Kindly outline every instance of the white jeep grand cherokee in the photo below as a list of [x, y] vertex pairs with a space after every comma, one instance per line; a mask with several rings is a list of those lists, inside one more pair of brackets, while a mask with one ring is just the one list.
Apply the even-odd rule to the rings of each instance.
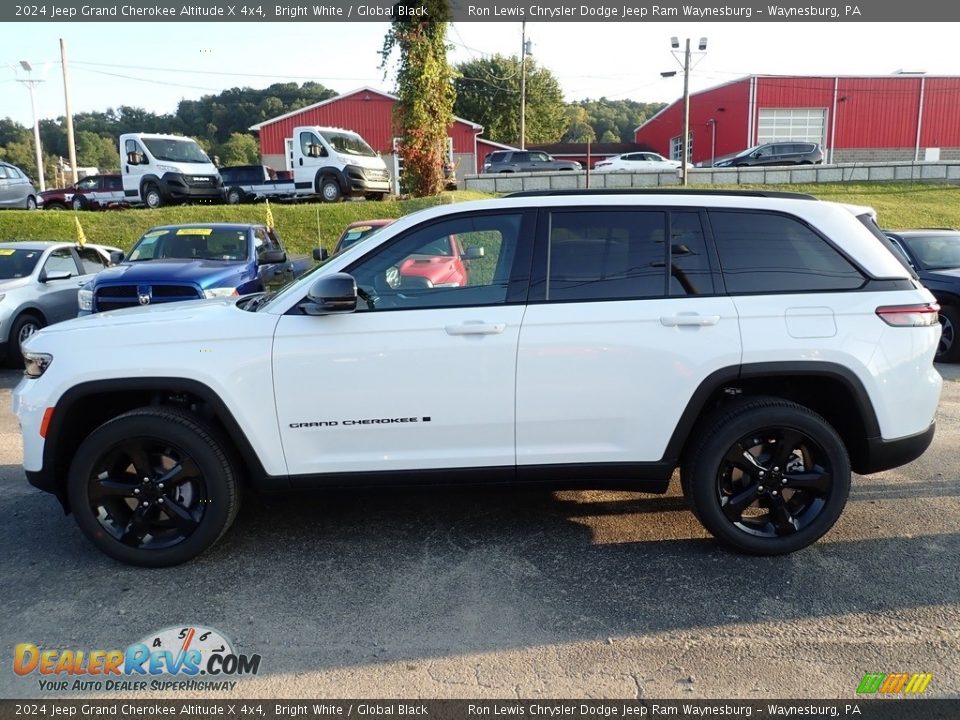
[[[13, 397], [23, 433], [25, 470], [31, 484], [55, 494], [95, 545], [117, 560], [147, 566], [170, 566], [195, 557], [222, 536], [236, 515], [241, 484], [267, 492], [333, 486], [484, 482], [664, 492], [678, 466], [684, 495], [703, 525], [722, 542], [745, 553], [779, 554], [801, 549], [826, 534], [844, 508], [852, 472], [869, 473], [906, 464], [930, 444], [942, 381], [932, 365], [940, 331], [934, 298], [892, 254], [869, 209], [838, 205], [791, 193], [649, 192], [532, 193], [430, 209], [405, 217], [272, 296], [180, 303], [100, 314], [44, 328], [25, 343], [27, 370]], [[435, 281], [442, 263], [469, 265], [468, 284]], [[445, 257], [459, 245], [462, 257]]]

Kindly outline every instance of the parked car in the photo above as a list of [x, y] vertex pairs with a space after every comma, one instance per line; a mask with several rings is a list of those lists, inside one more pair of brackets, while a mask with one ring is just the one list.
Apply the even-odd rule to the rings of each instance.
[[[824, 202], [795, 193], [693, 191], [656, 193], [540, 192], [433, 207], [405, 216], [275, 294], [138, 308], [46, 328], [25, 341], [25, 375], [13, 393], [13, 407], [22, 429], [24, 473], [31, 484], [56, 495], [92, 544], [120, 562], [155, 567], [185, 563], [218, 542], [236, 517], [242, 487], [272, 491], [427, 483], [604, 488], [665, 493], [678, 467], [682, 493], [698, 519], [718, 540], [743, 553], [777, 556], [807, 547], [830, 530], [846, 506], [853, 473], [868, 474], [900, 466], [922, 455], [933, 439], [942, 380], [932, 363], [940, 335], [935, 298], [894, 255], [867, 208]], [[465, 284], [391, 286], [390, 277], [408, 258], [435, 258], [453, 249], [455, 243], [487, 250]]]
[[334, 246], [333, 254], [335, 255], [360, 241], [382, 228], [394, 222], [394, 219], [376, 219], [374, 220], [368, 220], [352, 222], [346, 227]]
[[582, 169], [580, 162], [557, 160], [545, 152], [539, 151], [495, 151], [487, 155], [482, 169], [484, 173], [546, 172], [563, 171], [578, 171]]
[[83, 286], [76, 298], [80, 315], [146, 305], [210, 298], [236, 296], [276, 289], [304, 273], [313, 264], [308, 258], [289, 258], [275, 230], [256, 224], [232, 223], [207, 223], [159, 226], [147, 230], [126, 255], [118, 252], [113, 257], [115, 267], [93, 278]]
[[16, 365], [21, 362], [20, 344], [36, 331], [48, 325], [75, 317], [78, 289], [96, 274], [111, 264], [110, 254], [118, 248], [86, 243], [83, 247], [64, 242], [40, 241], [0, 242], [0, 354], [9, 364]]
[[36, 209], [38, 194], [32, 183], [23, 171], [16, 166], [0, 161], [0, 208], [19, 208], [31, 210]]
[[960, 329], [960, 230], [950, 229], [911, 229], [907, 230], [886, 231], [887, 236], [892, 239], [908, 263], [916, 272], [923, 285], [932, 292], [940, 306], [939, 318], [942, 331], [936, 355], [937, 362], [960, 362], [960, 341], [956, 336]]
[[39, 194], [38, 205], [47, 210], [91, 210], [124, 207], [129, 206], [125, 199], [121, 174], [101, 174], [88, 176], [65, 188], [47, 190]]
[[[469, 284], [469, 260], [478, 260], [484, 256], [484, 248], [475, 246], [464, 249], [458, 237], [454, 234], [442, 237], [400, 261], [386, 273], [386, 284], [392, 289], [404, 287], [462, 287]], [[381, 219], [351, 223], [344, 231], [334, 249], [334, 256], [354, 245], [395, 221], [394, 220]], [[314, 259], [322, 259], [315, 254]]]
[[219, 169], [223, 184], [226, 203], [231, 204], [254, 202], [268, 198], [281, 199], [293, 196], [294, 192], [294, 186], [290, 179], [278, 179], [276, 171], [266, 165], [244, 165], [224, 167]]
[[745, 150], [734, 156], [716, 161], [713, 166], [718, 168], [727, 167], [761, 166], [820, 164], [824, 161], [824, 153], [821, 145], [817, 143], [803, 142], [777, 142], [759, 145]]
[[[674, 170], [679, 168], [681, 164], [679, 160], [669, 160], [656, 153], [650, 152], [634, 152], [619, 155], [598, 161], [594, 167], [594, 172], [632, 172]], [[688, 163], [688, 168], [693, 166]]]

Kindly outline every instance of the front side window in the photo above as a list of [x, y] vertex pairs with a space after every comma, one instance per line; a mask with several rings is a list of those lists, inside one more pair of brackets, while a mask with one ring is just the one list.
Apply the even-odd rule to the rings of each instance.
[[490, 305], [506, 302], [509, 279], [517, 247], [521, 222], [521, 214], [496, 214], [450, 218], [415, 230], [366, 257], [347, 269], [356, 280], [360, 296], [358, 311], [368, 311]]
[[63, 272], [67, 272], [72, 276], [77, 274], [77, 267], [72, 254], [70, 248], [60, 248], [51, 252], [43, 267], [43, 271], [47, 274]]
[[321, 143], [319, 138], [312, 132], [300, 132], [300, 139], [301, 151], [304, 156], [311, 157], [325, 157], [327, 154], [326, 150]]
[[855, 290], [864, 283], [864, 277], [853, 265], [819, 235], [795, 218], [775, 213], [710, 211], [710, 219], [727, 291], [736, 294]]
[[97, 178], [91, 177], [80, 181], [77, 185], [77, 190], [87, 191], [91, 191], [96, 189], [98, 183]]

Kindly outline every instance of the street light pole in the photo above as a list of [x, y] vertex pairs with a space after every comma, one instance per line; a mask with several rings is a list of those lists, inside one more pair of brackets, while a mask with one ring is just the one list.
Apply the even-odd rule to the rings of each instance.
[[520, 149], [525, 150], [525, 119], [526, 81], [525, 60], [527, 51], [525, 33], [525, 22], [522, 22], [521, 55], [521, 86], [520, 119]]
[[42, 80], [35, 79], [29, 76], [33, 69], [29, 62], [22, 60], [19, 65], [29, 74], [26, 80], [17, 80], [27, 86], [30, 94], [31, 106], [34, 123], [34, 135], [37, 167], [39, 187], [41, 192], [45, 191], [45, 184], [42, 159], [42, 153], [39, 128], [39, 121], [36, 110], [34, 90]]
[[684, 109], [681, 164], [681, 186], [688, 186], [688, 170], [687, 165], [689, 157], [689, 119], [690, 103], [689, 88], [690, 58], [691, 54], [690, 47], [690, 40], [688, 37], [685, 43], [684, 64], [684, 89], [683, 91]]

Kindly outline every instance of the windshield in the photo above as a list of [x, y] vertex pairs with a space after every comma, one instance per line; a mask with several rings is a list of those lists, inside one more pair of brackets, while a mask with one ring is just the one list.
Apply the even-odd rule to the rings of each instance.
[[932, 270], [960, 268], [960, 233], [946, 233], [917, 236], [900, 236], [903, 242], [925, 270]]
[[210, 163], [210, 160], [197, 143], [191, 139], [157, 138], [142, 138], [143, 142], [156, 160], [161, 161], [189, 163]]
[[360, 136], [353, 133], [333, 132], [327, 131], [321, 133], [324, 139], [338, 152], [343, 154], [370, 157], [376, 157], [376, 153]]
[[0, 248], [0, 280], [7, 280], [25, 277], [30, 275], [35, 267], [42, 253], [40, 250], [28, 250], [8, 248]]
[[223, 261], [246, 261], [249, 255], [248, 232], [246, 228], [190, 227], [192, 228], [160, 228], [147, 231], [134, 246], [127, 259], [132, 262], [162, 259], [199, 259]]

